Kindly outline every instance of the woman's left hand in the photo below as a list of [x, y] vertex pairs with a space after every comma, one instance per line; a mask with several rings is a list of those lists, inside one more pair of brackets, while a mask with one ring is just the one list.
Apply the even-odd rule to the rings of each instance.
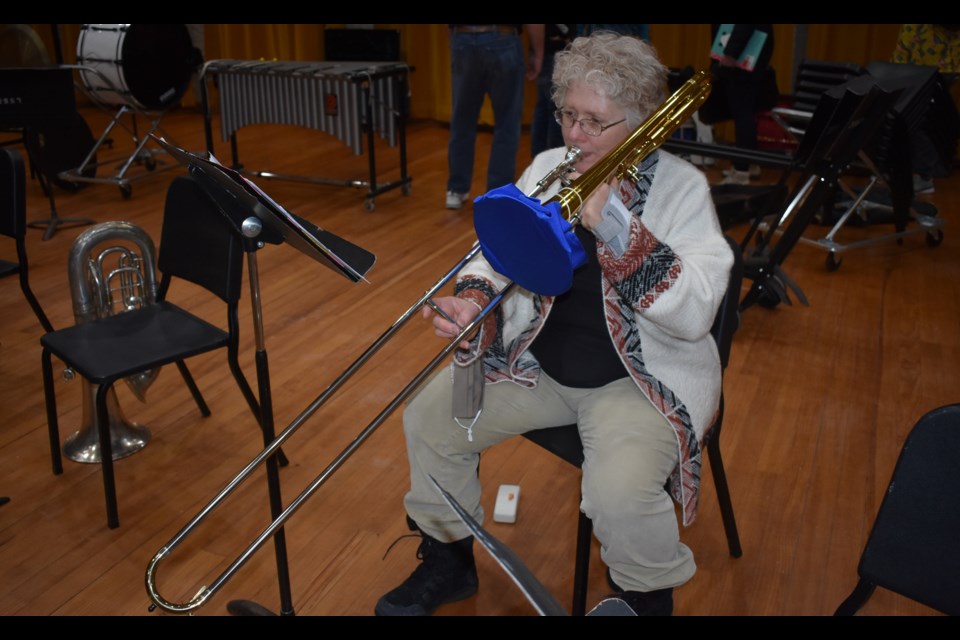
[[[611, 190], [619, 194], [619, 181], [615, 178], [611, 178], [611, 180], [598, 186], [596, 190], [588, 197], [581, 209], [580, 214], [580, 224], [586, 229], [592, 231], [602, 220], [601, 214], [603, 207], [610, 195]], [[579, 176], [577, 174], [573, 174], [574, 178]]]

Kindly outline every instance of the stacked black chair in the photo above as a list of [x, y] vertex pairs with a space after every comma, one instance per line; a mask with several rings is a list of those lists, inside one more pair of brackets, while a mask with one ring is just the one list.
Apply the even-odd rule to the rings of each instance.
[[920, 65], [879, 62], [871, 62], [866, 70], [885, 90], [898, 94], [887, 121], [865, 151], [872, 161], [871, 169], [878, 174], [889, 190], [889, 206], [896, 232], [903, 232], [910, 220], [913, 197], [913, 156], [920, 136], [926, 136], [943, 167], [952, 167], [958, 136], [958, 120], [956, 108], [937, 67]]
[[[772, 115], [803, 143], [819, 102], [836, 89], [850, 86], [854, 77], [867, 76], [877, 83], [881, 90], [892, 95], [892, 101], [878, 126], [859, 142], [860, 147], [837, 179], [831, 182], [832, 192], [828, 193], [815, 217], [819, 223], [832, 226], [824, 237], [816, 239], [800, 236], [798, 240], [828, 251], [826, 266], [832, 272], [842, 264], [839, 255], [844, 251], [895, 238], [899, 241], [907, 235], [926, 233], [929, 246], [938, 246], [942, 239], [942, 221], [936, 215], [936, 209], [931, 203], [913, 201], [913, 184], [914, 160], [920, 139], [930, 140], [928, 155], [936, 154], [942, 166], [950, 166], [956, 145], [958, 130], [957, 114], [936, 67], [882, 62], [871, 62], [866, 68], [844, 63], [817, 63], [813, 74], [804, 61], [798, 80], [800, 92], [792, 101], [798, 105], [775, 109]], [[844, 226], [853, 222], [859, 225], [893, 223], [893, 233], [845, 243], [838, 242], [837, 235]], [[918, 223], [917, 229], [906, 231], [910, 221]], [[861, 186], [853, 187], [851, 179], [860, 179]]]
[[[860, 75], [827, 91], [820, 99], [800, 144], [791, 171], [785, 172], [780, 181], [785, 185], [791, 174], [797, 174], [782, 210], [767, 211], [756, 218], [741, 244], [746, 254], [744, 258], [744, 275], [753, 282], [740, 304], [744, 310], [756, 302], [770, 309], [781, 303], [791, 304], [789, 290], [793, 291], [803, 304], [808, 304], [803, 292], [790, 279], [782, 268], [783, 262], [802, 237], [807, 227], [826, 205], [832, 206], [840, 179], [888, 117], [897, 95], [884, 90], [871, 76]], [[763, 222], [768, 224], [765, 234], [758, 233]], [[756, 246], [749, 246], [756, 236]]]
[[865, 71], [860, 65], [839, 61], [824, 61], [805, 59], [799, 63], [793, 87], [793, 91], [783, 100], [783, 104], [771, 110], [771, 116], [781, 127], [799, 142], [803, 137], [821, 98], [826, 92], [860, 75], [864, 75]]

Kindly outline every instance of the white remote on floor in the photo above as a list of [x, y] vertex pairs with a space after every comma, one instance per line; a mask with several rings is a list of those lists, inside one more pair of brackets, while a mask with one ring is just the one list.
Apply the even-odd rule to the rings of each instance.
[[512, 523], [516, 522], [517, 508], [520, 491], [519, 485], [509, 484], [503, 484], [499, 488], [494, 510], [494, 514], [493, 518], [495, 522]]

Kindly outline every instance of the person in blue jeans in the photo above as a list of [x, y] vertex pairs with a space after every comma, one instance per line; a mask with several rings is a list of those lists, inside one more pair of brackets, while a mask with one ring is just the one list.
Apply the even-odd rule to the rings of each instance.
[[[542, 66], [544, 25], [498, 24], [450, 24], [452, 84], [452, 109], [448, 150], [449, 172], [446, 199], [446, 208], [459, 209], [469, 196], [473, 174], [478, 120], [485, 96], [489, 95], [494, 114], [494, 131], [487, 173], [487, 190], [513, 183], [516, 178], [516, 159], [521, 133], [525, 77], [535, 78]], [[534, 52], [528, 69], [520, 38], [521, 29], [526, 29]]]
[[552, 90], [553, 59], [556, 52], [563, 50], [573, 37], [575, 24], [545, 24], [545, 32], [543, 61], [540, 73], [536, 78], [537, 98], [531, 124], [531, 154], [534, 158], [542, 151], [564, 145], [561, 127], [554, 117], [556, 106], [553, 101]]

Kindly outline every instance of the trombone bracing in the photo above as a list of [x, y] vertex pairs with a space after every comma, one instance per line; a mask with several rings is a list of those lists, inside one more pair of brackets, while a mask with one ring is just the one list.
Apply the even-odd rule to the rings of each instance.
[[[463, 340], [474, 331], [514, 288], [515, 282], [508, 282], [477, 316], [433, 358], [375, 418], [210, 585], [202, 587], [192, 600], [184, 603], [173, 603], [162, 597], [156, 589], [156, 575], [159, 563], [166, 557], [231, 493], [260, 465], [279, 450], [285, 441], [297, 430], [371, 357], [425, 304], [432, 304], [432, 297], [480, 252], [480, 243], [475, 243], [471, 250], [423, 295], [301, 413], [149, 561], [145, 577], [147, 592], [156, 605], [169, 613], [188, 613], [200, 607], [229, 580], [272, 535], [301, 507], [386, 419]], [[612, 176], [620, 179], [625, 175], [634, 176], [637, 164], [656, 149], [703, 104], [710, 92], [710, 75], [700, 70], [631, 133], [628, 138], [575, 180], [567, 183], [548, 203], [558, 202], [570, 224], [579, 224], [579, 210], [589, 195]], [[538, 184], [534, 197], [571, 170], [578, 154], [571, 149], [563, 162]]]

